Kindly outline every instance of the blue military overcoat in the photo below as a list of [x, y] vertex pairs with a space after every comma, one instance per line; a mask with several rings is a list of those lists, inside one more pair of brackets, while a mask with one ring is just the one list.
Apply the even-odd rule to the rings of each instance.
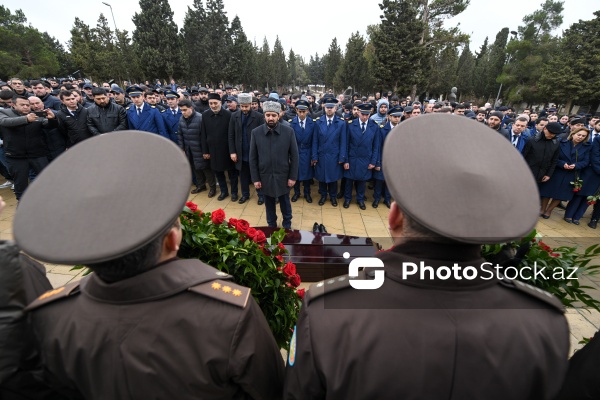
[[347, 154], [346, 161], [349, 165], [349, 169], [344, 171], [344, 177], [348, 179], [363, 181], [371, 179], [373, 170], [368, 169], [369, 164], [375, 166], [379, 157], [380, 139], [379, 131], [380, 127], [374, 120], [370, 119], [366, 122], [365, 128], [365, 132], [362, 132], [360, 119], [358, 118], [348, 124], [347, 129]]
[[133, 104], [127, 107], [127, 117], [130, 130], [136, 130], [149, 132], [158, 134], [168, 139], [170, 139], [165, 126], [163, 118], [160, 111], [156, 107], [144, 102], [141, 114], [137, 116], [137, 107]]
[[304, 129], [301, 128], [299, 119], [297, 116], [291, 120], [290, 125], [295, 133], [299, 155], [299, 164], [298, 181], [303, 181], [312, 179], [314, 176], [314, 169], [311, 165], [312, 147], [314, 132], [318, 129], [316, 124], [312, 118], [307, 117], [304, 121]]
[[346, 162], [346, 126], [348, 124], [337, 116], [335, 116], [330, 126], [327, 126], [327, 117], [324, 115], [315, 121], [317, 128], [313, 134], [312, 159], [318, 161], [315, 167], [315, 177], [319, 182], [326, 183], [335, 182], [342, 178], [343, 171], [343, 167], [340, 163]]

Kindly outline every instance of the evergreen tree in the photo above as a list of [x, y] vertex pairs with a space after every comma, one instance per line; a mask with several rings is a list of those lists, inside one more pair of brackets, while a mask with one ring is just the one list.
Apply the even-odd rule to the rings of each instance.
[[295, 67], [296, 73], [295, 73], [297, 85], [301, 87], [308, 85], [310, 82], [307, 71], [309, 66], [304, 62], [304, 59], [300, 55], [296, 55]]
[[24, 79], [45, 76], [54, 76], [60, 69], [56, 54], [52, 53], [52, 46], [36, 28], [26, 25], [27, 19], [21, 10], [17, 10], [13, 15], [8, 8], [0, 5], [0, 75], [7, 79], [13, 76], [18, 76]]
[[324, 58], [324, 78], [326, 86], [330, 87], [334, 87], [334, 80], [336, 73], [342, 62], [343, 58], [340, 47], [337, 42], [337, 38], [334, 38], [331, 43], [329, 47], [328, 52]]
[[252, 45], [248, 40], [246, 35], [241, 25], [241, 22], [238, 16], [236, 15], [231, 24], [229, 35], [232, 41], [232, 44], [229, 53], [229, 62], [225, 69], [225, 76], [227, 80], [233, 83], [250, 83], [252, 76], [250, 70], [253, 60], [252, 53], [254, 49]]
[[558, 46], [559, 40], [550, 33], [562, 24], [563, 1], [547, 0], [540, 5], [540, 9], [522, 18], [525, 25], [519, 27], [519, 40], [512, 40], [507, 46], [507, 52], [512, 55], [511, 62], [504, 67], [503, 74], [497, 79], [507, 87], [504, 92], [509, 102], [525, 102], [529, 104], [545, 101], [537, 85], [541, 77], [542, 69], [559, 50]]
[[228, 64], [230, 47], [232, 43], [229, 34], [229, 22], [222, 0], [207, 0], [206, 5], [206, 20], [204, 29], [205, 35], [203, 39], [207, 50], [202, 61], [205, 68], [208, 81], [213, 83], [218, 82], [224, 79], [223, 71]]
[[568, 112], [574, 100], [583, 105], [589, 105], [591, 110], [596, 110], [600, 104], [600, 53], [600, 11], [594, 11], [594, 19], [586, 21], [581, 20], [571, 25], [565, 32], [559, 46], [559, 51], [555, 54], [550, 62], [543, 67], [539, 84], [542, 94], [546, 100], [558, 103], [565, 103]]
[[490, 52], [488, 64], [488, 73], [484, 78], [485, 95], [490, 99], [495, 99], [500, 85], [497, 81], [497, 79], [500, 75], [507, 59], [506, 46], [508, 42], [509, 28], [504, 28], [498, 32], [494, 42], [490, 48]]
[[276, 87], [280, 87], [288, 83], [289, 77], [289, 73], [287, 64], [283, 48], [280, 40], [277, 35], [275, 42], [271, 58], [271, 62], [274, 82]]
[[296, 68], [296, 56], [293, 50], [291, 48], [288, 57], [288, 69], [290, 77], [290, 81], [292, 84], [292, 89], [295, 90], [298, 72]]
[[372, 85], [371, 79], [369, 72], [368, 62], [365, 56], [366, 47], [367, 45], [365, 40], [358, 31], [351, 35], [346, 46], [346, 48], [344, 60], [340, 67], [341, 73], [342, 84], [344, 87], [351, 86], [355, 92], [360, 92], [367, 91]]
[[140, 62], [141, 71], [146, 79], [152, 79], [158, 77], [167, 77], [172, 80], [176, 74], [182, 74], [180, 61], [182, 50], [177, 26], [173, 20], [173, 12], [167, 0], [139, 0], [140, 12], [134, 14], [133, 19], [136, 28], [133, 34], [134, 48]]
[[485, 84], [489, 66], [489, 58], [488, 37], [486, 37], [484, 42], [479, 51], [476, 55], [475, 59], [475, 63], [472, 80], [473, 86], [473, 90], [474, 94], [478, 99], [489, 95], [485, 92]]
[[[383, 0], [379, 7], [383, 12], [379, 29], [372, 29], [370, 40], [373, 44], [374, 50], [372, 65], [375, 80], [378, 87], [392, 88], [394, 92], [410, 90], [420, 81], [420, 73], [416, 67], [425, 53], [425, 48], [420, 44], [421, 36], [425, 29], [423, 22], [418, 17], [418, 0]], [[402, 38], [402, 45], [397, 41]]]
[[308, 67], [308, 74], [311, 84], [323, 84], [325, 80], [324, 79], [325, 72], [323, 59], [316, 53], [314, 58], [311, 56]]
[[272, 77], [272, 69], [271, 54], [269, 45], [266, 36], [263, 41], [263, 46], [258, 54], [257, 61], [258, 69], [260, 72], [258, 75], [258, 80], [259, 86], [261, 90], [268, 91], [273, 83], [274, 79]]
[[427, 85], [427, 90], [429, 93], [429, 97], [433, 97], [437, 98], [441, 97], [446, 98], [450, 92], [451, 88], [457, 85], [458, 51], [456, 47], [452, 44], [451, 44], [439, 50], [434, 56], [434, 60], [432, 68], [429, 71]]
[[56, 38], [51, 36], [46, 32], [41, 35], [49, 47], [51, 52], [56, 56], [59, 68], [56, 72], [56, 77], [63, 77], [70, 76], [70, 74], [77, 70], [77, 68], [72, 59], [70, 54], [64, 47]]
[[70, 32], [72, 37], [69, 42], [69, 46], [72, 60], [81, 72], [83, 76], [94, 79], [99, 79], [100, 73], [98, 66], [97, 58], [99, 49], [95, 31], [77, 17], [76, 16], [73, 27]]
[[102, 13], [101, 13], [97, 22], [97, 25], [94, 31], [96, 54], [96, 66], [98, 73], [95, 79], [106, 81], [113, 77], [114, 72], [123, 72], [121, 71], [117, 71], [114, 67], [114, 62], [118, 57], [118, 52], [116, 47], [113, 42], [113, 33], [108, 24], [108, 21]]
[[206, 12], [204, 8], [202, 0], [193, 0], [193, 8], [188, 6], [184, 19], [182, 32], [184, 47], [184, 51], [187, 55], [188, 61], [186, 75], [193, 82], [206, 82], [206, 71], [205, 62], [208, 51], [206, 45], [205, 38], [207, 34], [206, 27]]
[[473, 55], [470, 50], [468, 43], [463, 49], [458, 61], [457, 72], [457, 84], [459, 97], [461, 101], [465, 101], [468, 97], [473, 94], [473, 76], [475, 64], [475, 60]]

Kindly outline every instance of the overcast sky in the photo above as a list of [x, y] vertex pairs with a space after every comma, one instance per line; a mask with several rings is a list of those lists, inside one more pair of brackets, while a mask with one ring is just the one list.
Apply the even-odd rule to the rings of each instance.
[[[379, 23], [381, 13], [377, 0], [368, 0], [360, 2], [305, 0], [299, 3], [256, 0], [252, 1], [236, 0], [224, 0], [225, 10], [230, 21], [238, 14], [249, 40], [255, 40], [260, 47], [265, 35], [272, 49], [277, 34], [287, 54], [291, 48], [308, 62], [310, 55], [326, 53], [333, 37], [337, 37], [343, 52], [349, 36], [357, 30], [366, 37], [366, 26]], [[2, 5], [13, 11], [22, 9], [30, 23], [39, 30], [46, 31], [66, 45], [70, 38], [70, 31], [76, 16], [92, 27], [96, 25], [99, 14], [103, 12], [114, 29], [110, 8], [100, 0], [64, 0], [42, 1], [2, 0]], [[505, 27], [515, 30], [522, 22], [523, 16], [538, 9], [543, 0], [505, 0], [498, 2], [487, 0], [473, 0], [465, 12], [447, 22], [447, 26], [460, 25], [461, 30], [471, 36], [471, 49], [476, 50], [483, 42], [487, 35], [492, 43], [498, 31]], [[135, 27], [131, 17], [140, 10], [138, 0], [105, 0], [111, 5], [118, 29], [127, 29], [131, 34]], [[564, 22], [558, 33], [580, 19], [587, 20], [592, 19], [594, 9], [589, 6], [598, 0], [565, 0]], [[192, 4], [191, 0], [169, 0], [174, 14], [174, 20], [180, 29], [187, 9]], [[400, 37], [397, 45], [401, 45]]]

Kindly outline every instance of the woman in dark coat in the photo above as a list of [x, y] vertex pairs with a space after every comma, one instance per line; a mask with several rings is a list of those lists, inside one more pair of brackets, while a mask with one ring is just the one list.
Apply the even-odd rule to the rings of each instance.
[[576, 192], [572, 200], [568, 204], [565, 214], [565, 221], [579, 225], [579, 221], [584, 214], [588, 207], [588, 202], [587, 197], [596, 195], [600, 189], [600, 136], [593, 140], [590, 153], [590, 164], [584, 168], [580, 176], [583, 182], [582, 191]]
[[587, 141], [590, 132], [584, 128], [580, 128], [572, 131], [567, 140], [561, 140], [558, 159], [556, 168], [551, 178], [545, 183], [540, 185], [540, 195], [542, 199], [541, 212], [543, 218], [548, 219], [556, 206], [562, 201], [570, 201], [575, 193], [574, 186], [569, 182], [574, 182], [583, 168], [588, 166], [591, 146]]

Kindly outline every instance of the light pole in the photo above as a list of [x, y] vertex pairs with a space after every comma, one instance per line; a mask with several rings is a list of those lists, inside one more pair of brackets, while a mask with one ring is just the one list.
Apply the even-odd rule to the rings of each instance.
[[113, 10], [111, 5], [105, 2], [102, 2], [102, 3], [110, 8], [112, 17], [113, 18], [113, 22], [115, 26], [115, 35], [118, 30], [114, 16]]
[[[499, 98], [502, 88], [503, 84], [501, 83], [496, 99], [493, 106], [495, 108]], [[510, 40], [512, 41], [512, 40], [516, 38], [517, 33], [518, 34], [516, 31], [510, 31], [511, 35], [513, 35]], [[505, 64], [503, 65], [507, 65], [510, 61], [512, 56], [512, 54], [509, 54], [508, 58]]]

